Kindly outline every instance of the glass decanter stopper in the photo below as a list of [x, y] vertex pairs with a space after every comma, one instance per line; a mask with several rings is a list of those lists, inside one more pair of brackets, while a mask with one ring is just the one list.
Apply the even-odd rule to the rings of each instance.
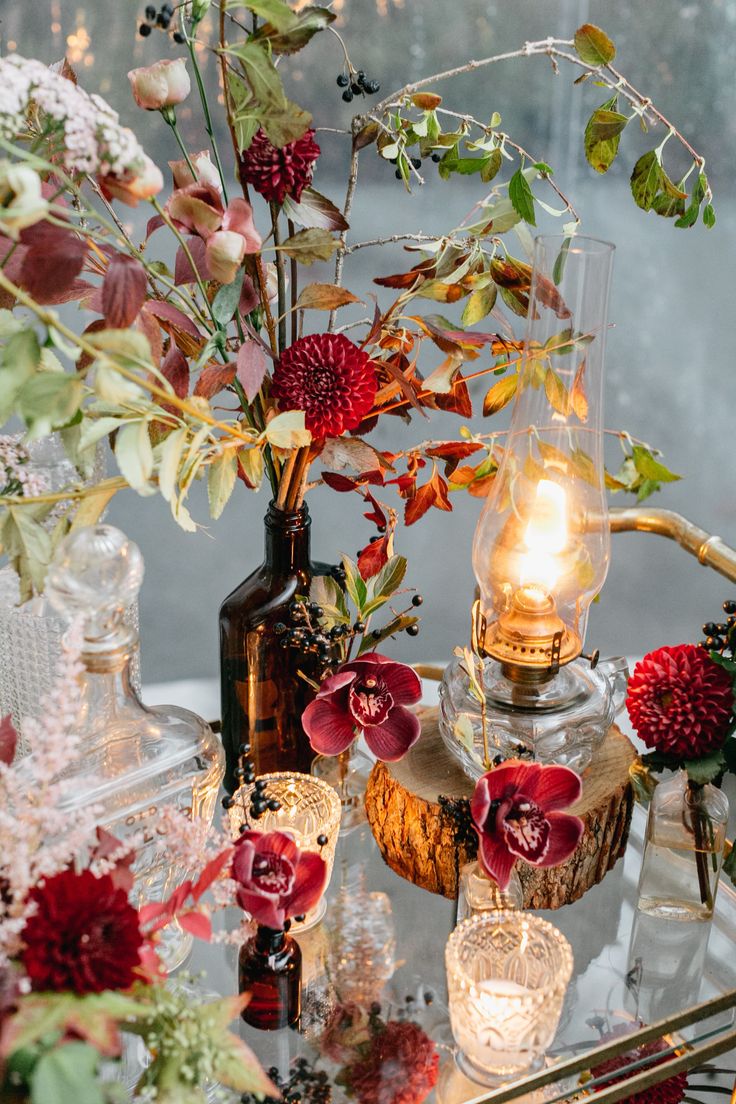
[[[86, 670], [80, 680], [79, 755], [64, 774], [76, 782], [65, 799], [67, 808], [95, 805], [104, 810], [99, 823], [121, 840], [142, 834], [144, 843], [137, 848], [135, 895], [139, 902], [165, 900], [191, 872], [171, 862], [165, 838], [156, 828], [161, 811], [170, 806], [211, 823], [225, 760], [218, 740], [201, 717], [174, 706], [144, 707], [131, 685], [130, 665], [138, 653], [138, 633], [123, 620], [124, 612], [139, 592], [143, 576], [143, 561], [139, 548], [112, 525], [99, 525], [72, 532], [61, 542], [47, 576], [46, 593], [52, 605], [69, 620], [81, 618], [83, 629], [82, 661]], [[164, 930], [164, 956], [169, 970], [184, 959], [192, 939], [179, 929], [168, 928]]]
[[301, 989], [302, 955], [297, 941], [285, 932], [259, 925], [255, 933], [241, 948], [239, 954], [239, 993], [251, 993], [250, 1001], [241, 1014], [241, 1018], [251, 1026], [264, 1030], [275, 1030], [298, 1023], [301, 1012]]
[[491, 910], [523, 910], [524, 898], [522, 885], [515, 867], [512, 871], [509, 886], [502, 892], [496, 882], [488, 877], [478, 861], [474, 860], [464, 865], [460, 870], [457, 923], [479, 913]]
[[685, 772], [679, 772], [675, 777], [657, 784], [650, 804], [644, 853], [638, 889], [638, 909], [643, 913], [669, 920], [706, 921], [711, 919], [724, 852], [729, 807], [726, 795], [712, 784], [701, 785], [691, 782]]

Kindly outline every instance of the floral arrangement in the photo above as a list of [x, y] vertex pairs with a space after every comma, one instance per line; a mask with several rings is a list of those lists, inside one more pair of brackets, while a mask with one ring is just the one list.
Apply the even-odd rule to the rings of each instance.
[[[354, 63], [327, 7], [292, 8], [282, 0], [253, 0], [240, 6], [189, 0], [152, 16], [183, 53], [128, 73], [132, 93], [141, 110], [158, 113], [180, 144], [182, 158], [169, 165], [171, 188], [164, 194], [164, 175], [105, 101], [80, 87], [68, 63], [51, 68], [14, 54], [0, 59], [3, 100], [0, 115], [0, 335], [0, 411], [21, 418], [28, 441], [59, 430], [72, 461], [81, 468], [99, 441], [109, 439], [120, 473], [90, 486], [76, 485], [53, 492], [8, 483], [0, 496], [0, 540], [20, 572], [24, 598], [41, 589], [53, 548], [71, 526], [94, 523], [116, 491], [128, 486], [143, 495], [161, 493], [182, 529], [197, 528], [185, 502], [193, 481], [206, 475], [211, 516], [218, 518], [238, 483], [256, 490], [265, 480], [279, 507], [293, 510], [314, 481], [363, 497], [379, 535], [357, 558], [363, 584], [388, 565], [397, 512], [376, 502], [378, 488], [396, 488], [407, 525], [434, 509], [450, 511], [452, 491], [484, 495], [498, 465], [503, 436], [461, 426], [456, 440], [430, 440], [405, 448], [379, 449], [367, 439], [380, 418], [390, 415], [402, 423], [439, 409], [470, 419], [478, 380], [493, 384], [479, 397], [486, 417], [503, 408], [516, 393], [521, 345], [510, 324], [528, 308], [531, 266], [513, 253], [505, 235], [516, 229], [523, 247], [541, 212], [563, 219], [564, 235], [574, 236], [580, 219], [546, 164], [504, 131], [498, 111], [481, 120], [448, 107], [432, 86], [459, 73], [495, 64], [495, 55], [401, 87], [376, 100], [380, 86]], [[630, 186], [636, 205], [686, 227], [715, 221], [704, 160], [671, 121], [614, 66], [616, 47], [602, 30], [587, 23], [571, 39], [530, 42], [505, 57], [544, 58], [554, 73], [569, 65], [581, 86], [606, 89], [607, 99], [593, 110], [583, 134], [586, 158], [600, 175], [608, 171], [629, 123], [664, 126], [664, 140], [635, 161]], [[411, 233], [355, 243], [348, 234], [361, 160], [372, 154], [393, 167], [399, 187], [421, 186], [428, 167], [446, 182], [458, 174], [477, 177], [480, 192], [469, 218], [440, 236]], [[353, 117], [342, 128], [350, 160], [345, 198], [339, 205], [313, 186], [319, 174], [319, 135], [308, 110], [288, 100], [281, 74], [317, 34], [332, 34], [343, 58], [336, 81]], [[343, 283], [352, 254], [402, 239], [413, 258], [407, 271], [375, 277], [380, 298], [368, 318], [337, 325], [338, 312], [361, 302]], [[626, 458], [609, 486], [645, 496], [672, 475], [645, 444], [620, 433]], [[202, 50], [213, 51], [220, 66], [224, 112], [231, 149], [221, 151], [198, 59]], [[177, 107], [196, 99], [203, 126], [203, 149], [187, 149], [177, 126]], [[115, 207], [119, 203], [152, 208], [144, 243], [135, 245]], [[540, 373], [552, 405], [572, 402], [553, 370], [551, 350], [538, 350]], [[675, 183], [668, 174], [663, 157], [668, 142], [679, 143], [691, 166]], [[463, 304], [459, 322], [419, 309], [426, 304]], [[53, 307], [71, 301], [85, 313], [77, 328], [63, 321]], [[177, 245], [173, 272], [157, 253], [165, 233]], [[331, 279], [310, 279], [309, 266], [334, 262]], [[43, 524], [59, 502], [63, 516], [52, 528]], [[397, 618], [392, 631], [416, 626]], [[149, 12], [139, 33], [151, 35]], [[477, 327], [492, 317], [493, 332]]]
[[478, 780], [470, 805], [472, 823], [479, 840], [478, 854], [481, 867], [503, 892], [508, 889], [513, 869], [518, 859], [538, 867], [553, 867], [561, 864], [574, 853], [584, 830], [583, 821], [576, 816], [560, 811], [575, 804], [582, 795], [582, 784], [579, 775], [568, 767], [509, 760], [485, 774]]
[[[160, 1104], [205, 1101], [204, 1084], [214, 1081], [260, 1099], [276, 1092], [249, 1048], [226, 1027], [248, 1004], [249, 995], [199, 1002], [181, 987], [168, 985], [161, 953], [162, 933], [173, 921], [198, 938], [242, 942], [255, 922], [283, 922], [286, 916], [312, 907], [324, 889], [325, 864], [319, 855], [300, 855], [290, 835], [247, 832], [234, 845], [227, 831], [210, 827], [170, 808], [162, 811], [151, 829], [165, 840], [171, 863], [197, 872], [177, 887], [167, 901], [139, 901], [133, 874], [137, 851], [145, 844], [142, 832], [121, 842], [98, 825], [103, 809], [65, 809], [64, 799], [73, 783], [62, 775], [76, 753], [78, 630], [66, 638], [58, 682], [45, 704], [44, 722], [28, 721], [34, 754], [13, 763], [18, 735], [8, 717], [0, 724], [0, 833], [4, 842], [0, 862], [0, 1093], [3, 1099], [43, 1100], [45, 1104], [68, 1104], [71, 1083], [76, 1097], [103, 1102], [119, 1100], [119, 1087], [102, 1070], [121, 1059], [124, 1035], [139, 1036], [152, 1056], [135, 1089], [134, 1099], [154, 1099]], [[213, 933], [212, 914], [235, 903], [248, 911], [236, 931]]]
[[[728, 600], [723, 603], [725, 622], [706, 622], [703, 627], [704, 638], [698, 643], [662, 647], [648, 654], [636, 665], [629, 681], [627, 703], [628, 712], [634, 731], [651, 751], [641, 756], [634, 773], [634, 780], [644, 799], [651, 794], [654, 783], [650, 772], [683, 770], [687, 775], [688, 787], [696, 809], [698, 795], [707, 783], [719, 785], [726, 772], [736, 772], [736, 654], [736, 601]], [[736, 883], [736, 857], [732, 848], [724, 862], [723, 869]], [[700, 818], [694, 817], [694, 831], [699, 830]]]

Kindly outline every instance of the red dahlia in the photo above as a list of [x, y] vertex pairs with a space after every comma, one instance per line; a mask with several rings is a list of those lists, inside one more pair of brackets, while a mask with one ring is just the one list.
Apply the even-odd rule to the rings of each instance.
[[314, 130], [310, 129], [298, 139], [280, 148], [275, 147], [261, 128], [255, 135], [249, 147], [241, 156], [241, 177], [268, 201], [282, 205], [287, 195], [298, 202], [304, 189], [311, 183], [315, 163], [320, 154], [320, 147], [314, 140]]
[[410, 1022], [390, 1021], [373, 1035], [368, 1052], [365, 1057], [350, 1065], [345, 1072], [351, 1092], [361, 1104], [420, 1104], [429, 1094], [437, 1082], [439, 1059], [434, 1043], [419, 1026]]
[[70, 869], [48, 879], [31, 891], [30, 900], [38, 907], [26, 923], [22, 936], [25, 945], [21, 958], [35, 991], [70, 991], [78, 994], [128, 988], [136, 979], [135, 969], [139, 964], [143, 938], [139, 926], [138, 913], [129, 902], [126, 891], [116, 887], [110, 874], [96, 877], [88, 870], [78, 873]]
[[[687, 1087], [687, 1073], [680, 1073], [647, 1088], [625, 1099], [622, 1104], [680, 1104], [684, 1097]], [[596, 1078], [611, 1074], [610, 1078], [599, 1087], [603, 1089], [624, 1078], [613, 1076], [617, 1070], [635, 1061], [667, 1049], [667, 1045], [663, 1039], [657, 1039], [634, 1049], [626, 1054], [608, 1060], [593, 1068], [590, 1073]], [[609, 1042], [623, 1032], [615, 1030], [602, 1037], [601, 1042]], [[665, 1054], [660, 1061], [664, 1061], [671, 1056]], [[653, 1062], [653, 1067], [662, 1062]]]
[[274, 371], [271, 391], [281, 410], [304, 410], [305, 423], [315, 439], [338, 435], [357, 427], [372, 407], [376, 391], [375, 370], [369, 356], [341, 334], [313, 334], [299, 339], [284, 351]]
[[734, 703], [732, 682], [727, 672], [712, 660], [704, 649], [691, 644], [663, 647], [650, 653], [636, 665], [628, 686], [627, 707], [633, 727], [647, 746], [663, 753], [683, 759], [699, 758], [721, 747], [726, 737]]

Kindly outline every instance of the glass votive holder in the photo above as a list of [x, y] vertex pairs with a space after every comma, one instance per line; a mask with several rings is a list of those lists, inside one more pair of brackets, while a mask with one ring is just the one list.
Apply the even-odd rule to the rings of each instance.
[[451, 1029], [459, 1050], [457, 1063], [467, 1076], [484, 1084], [496, 1084], [540, 1067], [556, 1031], [573, 966], [572, 950], [565, 937], [550, 923], [530, 913], [503, 910], [486, 912], [463, 921], [452, 933], [445, 948]]
[[[250, 811], [251, 803], [256, 791], [255, 784], [241, 786], [233, 795], [233, 803], [228, 812], [232, 834], [237, 839], [244, 823], [249, 829], [265, 832], [278, 830], [290, 833], [300, 850], [315, 852], [321, 855], [327, 866], [326, 890], [331, 876], [339, 832], [342, 807], [339, 795], [333, 788], [321, 779], [297, 772], [275, 772], [258, 776], [259, 784], [266, 784], [262, 792], [267, 799], [279, 801], [280, 806], [277, 810], [267, 809], [255, 820]], [[292, 932], [306, 931], [321, 920], [326, 910], [326, 902], [324, 893], [317, 906], [308, 913], [303, 921], [292, 923]]]

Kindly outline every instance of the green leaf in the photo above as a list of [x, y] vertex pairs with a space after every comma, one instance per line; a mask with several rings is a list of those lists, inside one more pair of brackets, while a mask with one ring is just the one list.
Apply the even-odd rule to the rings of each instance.
[[84, 389], [82, 381], [75, 376], [69, 374], [56, 372], [43, 372], [36, 374], [25, 383], [18, 394], [18, 412], [24, 419], [30, 431], [29, 438], [36, 439], [49, 434], [53, 429], [57, 429], [67, 424], [77, 411], [83, 399]]
[[229, 96], [232, 102], [233, 123], [238, 148], [241, 153], [248, 149], [256, 132], [259, 128], [258, 105], [250, 89], [243, 79], [229, 68], [227, 75], [227, 84]]
[[281, 32], [290, 30], [294, 23], [294, 11], [282, 0], [246, 0], [243, 6], [261, 18], [267, 20], [277, 31]]
[[608, 65], [615, 57], [616, 49], [613, 43], [606, 33], [593, 24], [585, 23], [575, 32], [574, 39], [575, 48], [579, 56], [586, 64], [594, 66]]
[[560, 250], [553, 267], [553, 282], [558, 287], [564, 277], [564, 271], [572, 238], [566, 238], [562, 243]]
[[330, 628], [335, 624], [349, 624], [351, 620], [350, 615], [345, 599], [344, 591], [333, 577], [324, 575], [313, 576], [309, 594], [310, 601], [320, 606], [324, 612], [324, 619]]
[[367, 589], [366, 584], [360, 575], [357, 566], [349, 557], [344, 555], [342, 561], [346, 575], [345, 583], [347, 592], [359, 613], [362, 613], [367, 597]]
[[704, 785], [712, 781], [725, 770], [726, 760], [723, 751], [719, 750], [701, 758], [685, 761], [684, 766], [691, 781], [700, 785]]
[[500, 149], [494, 149], [483, 161], [480, 172], [480, 178], [484, 183], [488, 183], [493, 180], [500, 170], [502, 165], [503, 159]]
[[136, 363], [142, 363], [148, 367], [152, 362], [151, 349], [147, 338], [140, 331], [132, 329], [109, 329], [86, 334], [86, 341], [98, 351], [111, 354]]
[[14, 334], [5, 346], [2, 355], [2, 367], [0, 367], [0, 421], [6, 421], [14, 412], [18, 395], [22, 387], [31, 379], [38, 369], [40, 362], [40, 349], [37, 337], [33, 330], [27, 329]]
[[534, 210], [534, 198], [528, 182], [521, 169], [517, 169], [511, 178], [508, 185], [509, 197], [514, 208], [521, 218], [532, 226], [536, 225]]
[[310, 228], [299, 231], [280, 245], [282, 251], [302, 264], [309, 265], [317, 260], [329, 260], [339, 243], [328, 231], [318, 228]]
[[[686, 209], [684, 200], [670, 195], [665, 191], [660, 193], [653, 199], [652, 208], [656, 214], [662, 217], [669, 218], [678, 218], [678, 222], [685, 213]], [[697, 208], [694, 215], [697, 220]]]
[[153, 469], [153, 452], [146, 420], [130, 422], [117, 434], [114, 451], [119, 470], [130, 486], [141, 494], [150, 492], [149, 482]]
[[462, 322], [464, 326], [471, 326], [480, 321], [491, 312], [495, 304], [497, 296], [497, 287], [493, 282], [484, 287], [478, 289], [471, 294], [466, 305], [462, 315]]
[[221, 326], [226, 327], [233, 317], [238, 306], [245, 273], [243, 268], [240, 268], [232, 282], [221, 287], [216, 294], [211, 307], [214, 318]]
[[656, 149], [642, 155], [636, 163], [632, 172], [630, 181], [632, 194], [637, 205], [644, 210], [649, 210], [652, 206], [655, 197], [663, 185], [663, 175]]
[[549, 368], [546, 373], [545, 378], [545, 393], [548, 401], [554, 410], [566, 416], [570, 411], [571, 407], [569, 390], [560, 377], [553, 369]]
[[712, 228], [716, 222], [716, 216], [712, 204], [709, 203], [704, 206], [702, 217], [702, 221], [707, 228]]
[[105, 1104], [101, 1083], [97, 1078], [99, 1054], [92, 1046], [81, 1042], [69, 1042], [50, 1050], [39, 1059], [33, 1074], [31, 1090], [31, 1104]]
[[371, 582], [373, 595], [381, 595], [388, 598], [397, 590], [403, 581], [407, 570], [407, 559], [400, 555], [393, 555]]
[[642, 446], [634, 446], [632, 452], [634, 464], [638, 472], [646, 479], [658, 482], [670, 482], [679, 480], [681, 476], [674, 473], [665, 466], [656, 460], [650, 451]]
[[279, 28], [273, 19], [258, 29], [253, 39], [257, 41], [266, 38], [273, 54], [292, 54], [302, 49], [314, 35], [325, 28], [336, 19], [336, 14], [325, 8], [309, 6], [298, 12], [290, 11], [292, 20]]
[[621, 133], [629, 121], [628, 117], [604, 105], [594, 111], [587, 123], [584, 136], [584, 145], [586, 158], [591, 166], [599, 173], [605, 173], [617, 155]]
[[278, 148], [282, 147], [301, 138], [309, 127], [312, 121], [311, 114], [292, 101], [287, 100], [285, 107], [281, 109], [270, 109], [260, 115], [260, 121], [263, 128], [272, 144]]
[[280, 75], [265, 49], [250, 40], [233, 46], [228, 46], [226, 52], [238, 58], [242, 64], [246, 79], [255, 98], [260, 106], [266, 110], [275, 108], [281, 110], [286, 108], [287, 101]]
[[233, 491], [237, 477], [237, 458], [232, 450], [228, 450], [208, 466], [208, 495], [210, 515], [215, 520], [220, 517]]

